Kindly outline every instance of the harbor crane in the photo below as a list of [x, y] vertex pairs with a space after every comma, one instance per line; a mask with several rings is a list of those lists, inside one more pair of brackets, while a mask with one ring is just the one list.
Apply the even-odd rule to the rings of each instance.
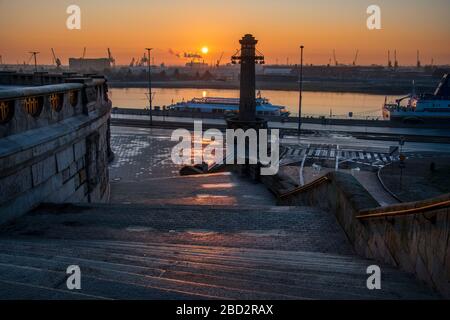
[[52, 53], [53, 57], [53, 61], [56, 66], [57, 70], [58, 69], [60, 68], [62, 64], [61, 61], [56, 55], [53, 48], [51, 48]]
[[395, 49], [394, 52], [394, 67], [396, 70], [399, 66], [397, 58], [397, 53]]
[[359, 51], [357, 48], [356, 52], [352, 65], [355, 66], [356, 66], [357, 61], [359, 53]]
[[113, 56], [112, 55], [110, 48], [107, 49], [108, 53], [108, 58], [112, 65], [115, 67], [115, 60]]
[[388, 68], [392, 68], [392, 62], [390, 56], [390, 50], [388, 50]]
[[129, 65], [129, 67], [134, 67], [135, 63], [135, 61], [136, 61], [134, 57], [133, 57]]
[[35, 70], [36, 72], [38, 71], [37, 66], [37, 55], [41, 52], [33, 51], [29, 53], [31, 54], [30, 61], [33, 57], [34, 59]]
[[336, 58], [335, 48], [334, 50], [333, 48], [333, 59], [336, 67], [337, 65], [338, 67], [338, 62]]
[[84, 47], [82, 57], [82, 59], [84, 59], [86, 55], [86, 51], [87, 49], [88, 48]]
[[418, 49], [417, 52], [417, 68], [421, 68], [420, 53]]
[[220, 57], [219, 58], [216, 63], [216, 67], [218, 68], [219, 67], [221, 62], [224, 55], [224, 52], [222, 52]]
[[138, 66], [142, 66], [146, 64], [148, 60], [147, 55], [146, 57], [146, 53], [144, 53], [143, 57], [141, 57], [140, 61], [135, 64]]

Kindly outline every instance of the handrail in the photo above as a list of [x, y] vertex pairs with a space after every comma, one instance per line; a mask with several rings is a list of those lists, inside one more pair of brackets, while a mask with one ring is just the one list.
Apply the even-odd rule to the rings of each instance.
[[405, 202], [403, 201], [394, 193], [387, 187], [381, 177], [381, 170], [385, 167], [380, 167], [377, 172], [377, 178], [381, 185], [384, 190], [392, 197], [400, 203], [401, 203]]
[[312, 188], [325, 182], [331, 181], [330, 180], [327, 176], [323, 176], [305, 185], [294, 189], [278, 196], [279, 199], [284, 198], [293, 194], [294, 194], [306, 191]]
[[436, 209], [448, 207], [450, 207], [450, 200], [445, 200], [447, 201], [443, 201], [424, 206], [407, 209], [392, 211], [376, 213], [356, 216], [356, 218], [362, 220], [366, 219], [379, 218], [397, 216], [401, 216], [415, 214], [422, 213]]

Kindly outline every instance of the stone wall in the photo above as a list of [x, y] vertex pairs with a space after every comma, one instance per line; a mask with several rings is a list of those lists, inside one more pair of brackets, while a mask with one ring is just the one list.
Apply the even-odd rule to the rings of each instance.
[[387, 207], [380, 207], [376, 201], [359, 183], [355, 178], [347, 174], [334, 172], [327, 174], [328, 181], [309, 189], [280, 199], [279, 204], [284, 205], [300, 205], [317, 206], [335, 215], [358, 254], [365, 257], [388, 263], [413, 274], [446, 297], [450, 298], [450, 207], [430, 210], [423, 213], [383, 218], [357, 219], [356, 216], [377, 213], [390, 212], [426, 206], [435, 203], [450, 200], [450, 194], [424, 201], [395, 205]]
[[[356, 235], [354, 245], [356, 250], [362, 254], [398, 266], [402, 269], [414, 274], [419, 279], [425, 282], [438, 291], [446, 298], [450, 298], [450, 206], [432, 210], [417, 214], [383, 218], [373, 218], [356, 223], [353, 231]], [[387, 208], [382, 208], [360, 211], [361, 215], [376, 213], [396, 211], [421, 207], [440, 202], [450, 200], [450, 193], [439, 197], [423, 201], [394, 205]]]
[[107, 202], [109, 197], [108, 161], [112, 154], [110, 150], [110, 133], [109, 129], [111, 102], [108, 98], [106, 80], [99, 78], [67, 78], [65, 84], [26, 87], [0, 90], [1, 117], [0, 128], [0, 224], [23, 214], [44, 202]]

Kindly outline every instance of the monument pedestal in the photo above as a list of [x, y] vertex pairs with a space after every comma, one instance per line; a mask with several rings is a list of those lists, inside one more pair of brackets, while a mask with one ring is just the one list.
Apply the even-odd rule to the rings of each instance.
[[266, 120], [258, 118], [256, 118], [253, 120], [248, 121], [246, 120], [242, 120], [238, 117], [234, 117], [226, 120], [228, 129], [232, 129], [234, 130], [241, 129], [245, 131], [249, 129], [254, 129], [257, 131], [260, 129], [266, 129], [268, 128]]
[[[257, 150], [259, 153], [259, 129], [267, 129], [267, 121], [263, 119], [257, 118], [252, 121], [244, 121], [239, 119], [239, 117], [234, 117], [227, 120], [227, 128], [235, 130], [241, 129], [244, 131], [251, 129], [255, 130], [257, 134]], [[237, 175], [250, 177], [254, 182], [259, 181], [261, 164], [260, 165], [259, 160], [257, 164], [250, 164], [249, 158], [246, 156], [245, 160], [245, 164], [235, 164], [233, 167], [233, 171], [239, 174]], [[246, 154], [247, 156], [249, 153], [249, 146], [247, 141], [245, 146]], [[237, 149], [235, 144], [235, 151]], [[237, 162], [237, 159], [235, 154], [235, 158]]]

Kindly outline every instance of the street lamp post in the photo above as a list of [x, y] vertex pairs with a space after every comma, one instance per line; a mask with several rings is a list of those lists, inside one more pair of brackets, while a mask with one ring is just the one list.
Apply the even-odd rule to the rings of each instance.
[[402, 191], [403, 179], [403, 170], [405, 167], [405, 160], [406, 158], [404, 154], [403, 153], [403, 147], [405, 143], [405, 138], [402, 136], [399, 141], [399, 145], [400, 149], [399, 154], [400, 152], [399, 157], [400, 163], [399, 161], [400, 175], [400, 191]]
[[301, 52], [301, 57], [299, 75], [299, 103], [298, 122], [298, 131], [299, 137], [301, 132], [302, 119], [301, 121], [302, 111], [302, 99], [303, 79], [303, 52], [304, 46], [302, 45], [300, 46]]
[[152, 120], [153, 122], [152, 115], [152, 85], [151, 80], [152, 82], [151, 73], [151, 50], [153, 50], [153, 48], [146, 48], [146, 49], [148, 53], [148, 62], [147, 60], [148, 68], [148, 87], [149, 105], [150, 124], [152, 127]]

